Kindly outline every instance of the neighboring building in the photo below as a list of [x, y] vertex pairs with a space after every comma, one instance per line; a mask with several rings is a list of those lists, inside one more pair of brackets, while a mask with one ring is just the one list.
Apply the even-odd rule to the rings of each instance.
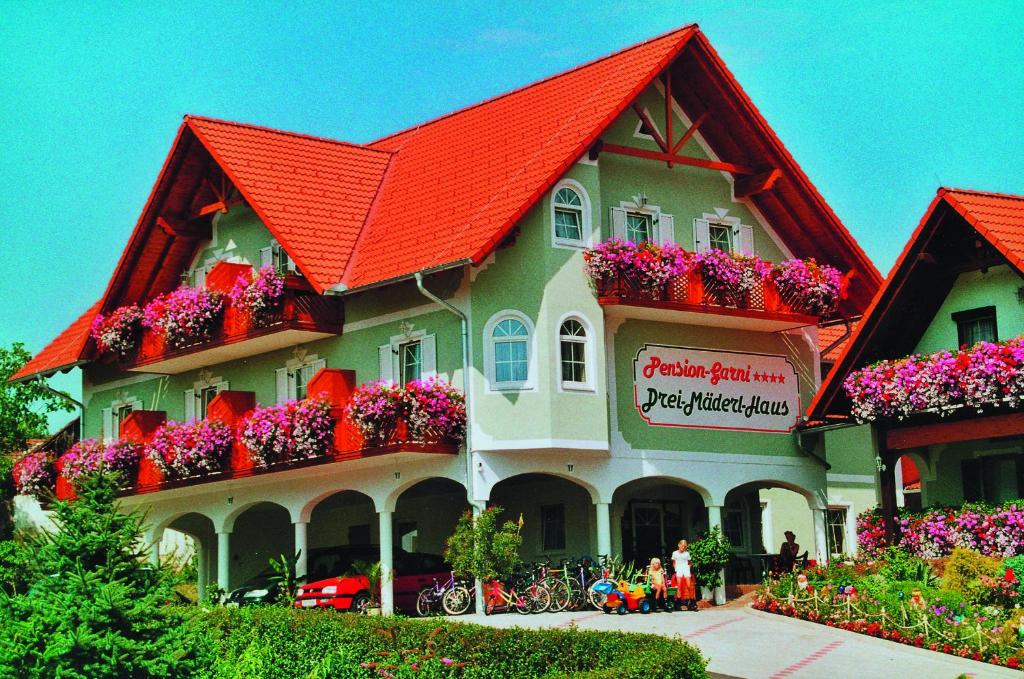
[[[852, 535], [851, 516], [874, 502], [873, 477], [856, 463], [826, 471], [822, 442], [793, 432], [820, 383], [818, 318], [753, 304], [743, 310], [674, 296], [596, 295], [583, 270], [583, 250], [614, 235], [635, 240], [673, 241], [698, 251], [716, 247], [772, 260], [810, 256], [853, 273], [840, 316], [859, 317], [880, 285], [879, 274], [779, 141], [699, 30], [692, 25], [363, 146], [188, 115], [103, 297], [15, 377], [23, 380], [82, 365], [86, 436], [116, 437], [122, 423], [154, 410], [173, 420], [206, 416], [210, 402], [252, 399], [263, 405], [303, 396], [311, 377], [354, 370], [355, 383], [440, 375], [467, 392], [471, 450], [416, 446], [354, 450], [318, 464], [199, 483], [164, 484], [124, 500], [149, 512], [154, 537], [167, 527], [193, 534], [200, 549], [200, 579], [232, 588], [265, 567], [268, 556], [341, 544], [380, 543], [382, 562], [390, 569], [393, 545], [438, 554], [460, 511], [492, 502], [524, 516], [524, 557], [619, 553], [638, 560], [668, 553], [679, 538], [721, 523], [740, 556], [774, 551], [791, 515], [810, 554], [827, 555], [828, 495], [859, 492], [836, 535]], [[291, 271], [288, 295], [307, 315], [286, 320], [269, 332], [222, 336], [207, 345], [169, 351], [146, 341], [137, 356], [119, 364], [98, 356], [87, 332], [94, 315], [171, 290], [180, 282], [210, 286], [223, 262], [245, 266], [272, 263]], [[663, 373], [642, 371], [654, 362], [731, 362], [750, 371], [722, 391], [773, 400], [775, 413], [682, 414], [679, 408], [644, 401]], [[460, 317], [432, 299], [434, 293], [466, 317], [469, 375], [464, 375]], [[758, 578], [756, 555], [733, 569], [733, 580]]]
[[1016, 406], [930, 409], [912, 413], [903, 420], [880, 418], [870, 424], [852, 426], [851, 402], [842, 385], [850, 372], [880, 360], [968, 347], [978, 342], [1008, 340], [1024, 334], [1024, 197], [941, 188], [809, 409], [812, 424], [826, 432], [829, 463], [874, 468], [891, 532], [895, 506], [957, 505], [974, 499], [995, 502], [1020, 498], [1024, 492], [1024, 460], [1022, 456], [1024, 417]]

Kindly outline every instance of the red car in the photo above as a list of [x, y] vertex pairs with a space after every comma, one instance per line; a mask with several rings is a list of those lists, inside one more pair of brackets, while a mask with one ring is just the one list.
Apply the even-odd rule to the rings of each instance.
[[[379, 547], [371, 545], [340, 548], [324, 555], [310, 567], [310, 582], [300, 587], [297, 591], [294, 606], [305, 608], [333, 608], [344, 611], [362, 612], [370, 601], [369, 582], [364, 576], [344, 575], [351, 571], [352, 564], [358, 561], [371, 562], [379, 560]], [[394, 553], [394, 574], [392, 582], [396, 609], [409, 613], [415, 613], [418, 594], [424, 588], [432, 585], [435, 579], [444, 581], [449, 577], [451, 569], [440, 556], [423, 553], [410, 553], [396, 549]]]

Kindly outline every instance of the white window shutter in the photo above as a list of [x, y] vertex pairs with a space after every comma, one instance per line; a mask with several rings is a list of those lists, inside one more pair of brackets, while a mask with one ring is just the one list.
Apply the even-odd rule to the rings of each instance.
[[287, 368], [280, 368], [276, 370], [276, 403], [281, 404], [290, 399], [289, 384], [289, 376]]
[[217, 393], [228, 390], [229, 388], [229, 384], [226, 380], [213, 385], [216, 387]]
[[206, 278], [207, 270], [206, 266], [200, 266], [195, 270], [194, 277], [194, 287], [200, 290], [205, 289]]
[[426, 335], [420, 339], [421, 363], [421, 376], [425, 378], [437, 376], [436, 345], [436, 335]]
[[305, 386], [308, 391], [308, 383], [318, 372], [326, 367], [326, 359], [318, 359], [307, 365], [306, 382]]
[[612, 235], [620, 238], [625, 239], [626, 235], [626, 209], [619, 207], [612, 207], [610, 210], [610, 218], [612, 230]]
[[702, 219], [694, 219], [694, 250], [699, 253], [708, 251], [710, 248], [710, 233], [708, 220]]
[[260, 249], [260, 268], [267, 266], [273, 266], [274, 263], [273, 258], [273, 248], [270, 246]]
[[383, 381], [394, 381], [394, 375], [392, 348], [390, 344], [380, 345], [378, 349], [379, 355], [379, 379]]
[[115, 437], [113, 430], [113, 419], [112, 408], [104, 408], [102, 411], [102, 430], [101, 437], [104, 442], [112, 441]]
[[747, 256], [754, 256], [754, 243], [753, 228], [748, 225], [739, 225], [739, 237], [737, 241], [740, 254]]
[[195, 419], [196, 415], [196, 395], [194, 389], [184, 390], [184, 417], [186, 421]]
[[658, 239], [661, 244], [675, 243], [674, 216], [662, 213], [659, 217], [658, 226], [659, 232]]

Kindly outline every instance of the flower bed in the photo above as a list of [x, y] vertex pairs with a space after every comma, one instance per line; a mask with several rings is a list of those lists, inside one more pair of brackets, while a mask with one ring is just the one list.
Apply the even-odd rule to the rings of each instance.
[[233, 440], [233, 433], [229, 426], [221, 422], [210, 420], [194, 420], [186, 423], [169, 421], [158, 429], [146, 449], [146, 454], [167, 477], [174, 478], [184, 478], [211, 474], [222, 470], [224, 460], [230, 451]]
[[245, 420], [239, 433], [241, 438], [257, 466], [268, 466], [277, 462], [318, 457], [326, 454], [330, 448], [334, 429], [334, 422], [330, 412], [330, 404], [324, 399], [306, 399], [302, 401], [289, 401], [282, 404], [257, 408]]
[[251, 281], [245, 276], [239, 276], [229, 294], [232, 304], [248, 314], [254, 325], [259, 326], [264, 325], [272, 319], [274, 313], [280, 309], [284, 294], [284, 279], [273, 266], [265, 266], [260, 268]]
[[444, 381], [437, 379], [412, 381], [404, 387], [388, 382], [376, 382], [360, 386], [353, 394], [346, 411], [347, 416], [371, 445], [384, 445], [400, 419], [404, 419], [408, 424], [410, 440], [418, 442], [432, 442], [439, 440], [450, 442], [460, 442], [465, 436], [466, 414], [464, 396]]
[[121, 440], [108, 443], [104, 443], [95, 439], [85, 439], [75, 444], [62, 458], [63, 462], [61, 472], [63, 476], [73, 483], [88, 475], [98, 473], [103, 470], [121, 473], [126, 480], [131, 480], [139, 462], [141, 445]]
[[[940, 587], [928, 568], [891, 552], [897, 561], [850, 566], [841, 564], [812, 569], [801, 576], [795, 573], [769, 580], [760, 588], [753, 605], [757, 609], [949, 654], [1011, 668], [1020, 668], [1024, 655], [1019, 639], [1019, 611], [1005, 600], [999, 605], [981, 603], [961, 593]], [[974, 583], [993, 580], [985, 585], [989, 590], [1008, 591], [1016, 586], [1005, 587], [989, 576], [979, 576]]]
[[30, 495], [41, 499], [53, 491], [55, 472], [50, 458], [50, 454], [46, 451], [38, 451], [24, 456], [13, 465], [13, 476], [16, 488], [19, 494]]
[[1024, 397], [1024, 339], [1017, 337], [1000, 343], [984, 342], [952, 351], [941, 351], [926, 355], [914, 354], [900, 359], [880, 361], [853, 372], [844, 380], [843, 386], [852, 403], [851, 413], [861, 422], [885, 418], [901, 420], [916, 412], [930, 410], [945, 415], [957, 407], [970, 407], [981, 413], [986, 406], [1018, 406]]
[[790, 259], [774, 267], [760, 258], [733, 254], [715, 248], [693, 255], [675, 244], [633, 243], [614, 237], [584, 252], [584, 270], [601, 295], [621, 280], [628, 288], [651, 292], [661, 290], [671, 281], [692, 272], [699, 273], [708, 297], [722, 305], [746, 306], [750, 294], [768, 281], [773, 282], [783, 299], [797, 313], [827, 317], [834, 314], [844, 293], [844, 280], [838, 269], [809, 260]]
[[143, 326], [163, 334], [171, 347], [179, 348], [211, 339], [224, 310], [223, 294], [215, 292], [196, 289], [182, 286], [171, 292], [153, 299], [144, 308], [142, 322]]
[[116, 309], [106, 316], [100, 314], [96, 316], [91, 326], [90, 333], [96, 344], [99, 351], [115, 353], [121, 356], [127, 356], [137, 345], [141, 331], [141, 325], [143, 317], [143, 312], [137, 305], [127, 305]]
[[[953, 508], [934, 508], [918, 512], [900, 511], [898, 526], [901, 536], [898, 545], [913, 555], [932, 559], [947, 556], [957, 547], [973, 549], [985, 555], [1003, 558], [1024, 554], [1024, 499], [1000, 505], [970, 504]], [[861, 513], [857, 518], [858, 545], [861, 553], [867, 556], [876, 556], [886, 548], [883, 515], [879, 507]]]

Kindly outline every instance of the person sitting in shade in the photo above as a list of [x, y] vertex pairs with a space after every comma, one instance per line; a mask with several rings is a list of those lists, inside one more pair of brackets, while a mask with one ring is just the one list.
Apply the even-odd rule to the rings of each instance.
[[781, 572], [790, 572], [794, 568], [799, 551], [799, 545], [795, 540], [795, 534], [791, 531], [787, 530], [784, 534], [786, 539], [781, 545], [777, 559], [777, 569]]
[[655, 607], [660, 599], [663, 609], [667, 604], [667, 588], [665, 575], [660, 558], [652, 558], [647, 571], [647, 583], [651, 588], [651, 593]]

